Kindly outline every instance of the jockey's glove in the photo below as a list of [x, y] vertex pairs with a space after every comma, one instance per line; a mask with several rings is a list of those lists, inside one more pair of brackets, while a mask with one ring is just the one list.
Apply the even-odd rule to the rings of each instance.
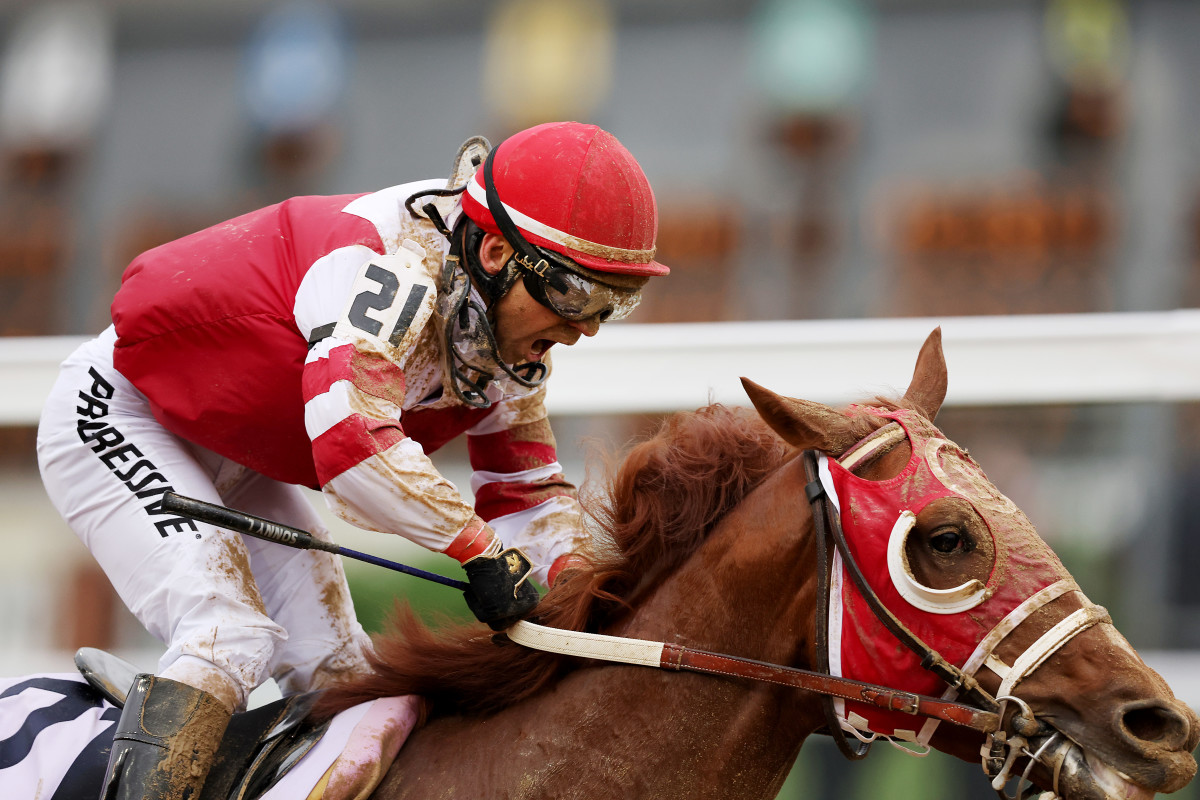
[[528, 557], [518, 548], [499, 549], [499, 541], [495, 540], [493, 546], [462, 564], [471, 586], [463, 592], [468, 606], [478, 619], [497, 631], [503, 631], [530, 613], [536, 606], [540, 598], [537, 590], [528, 579], [532, 564]]

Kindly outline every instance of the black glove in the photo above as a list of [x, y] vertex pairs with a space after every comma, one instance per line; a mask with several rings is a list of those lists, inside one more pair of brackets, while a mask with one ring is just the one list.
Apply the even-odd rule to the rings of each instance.
[[462, 564], [471, 585], [464, 593], [467, 604], [478, 620], [487, 624], [494, 630], [503, 631], [532, 611], [540, 599], [537, 590], [527, 579], [532, 564], [524, 553], [515, 548], [509, 548], [493, 556], [479, 555]]

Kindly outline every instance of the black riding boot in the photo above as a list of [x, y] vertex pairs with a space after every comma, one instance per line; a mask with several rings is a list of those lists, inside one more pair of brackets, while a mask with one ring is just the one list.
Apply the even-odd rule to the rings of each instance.
[[213, 695], [183, 683], [147, 674], [136, 676], [117, 725], [101, 800], [194, 800], [198, 797], [230, 718], [230, 713]]

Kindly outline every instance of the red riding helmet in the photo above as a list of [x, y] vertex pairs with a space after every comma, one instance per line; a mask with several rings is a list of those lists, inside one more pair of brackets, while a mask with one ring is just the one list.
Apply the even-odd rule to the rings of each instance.
[[[595, 126], [570, 121], [541, 124], [513, 135], [498, 145], [493, 157], [492, 173], [496, 191], [516, 226], [530, 243], [563, 254], [582, 266], [604, 272], [649, 276], [668, 275], [668, 267], [654, 260], [658, 221], [656, 203], [649, 183], [634, 157], [613, 135]], [[498, 234], [502, 232], [488, 209], [483, 168], [473, 176], [462, 199], [464, 212], [483, 230]]]

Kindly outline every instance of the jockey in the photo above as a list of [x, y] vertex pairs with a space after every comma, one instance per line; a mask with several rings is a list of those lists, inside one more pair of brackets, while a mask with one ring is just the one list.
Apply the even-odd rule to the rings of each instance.
[[[549, 123], [517, 133], [492, 150], [478, 137], [463, 145], [449, 180], [415, 182], [363, 195], [292, 198], [150, 250], [131, 262], [112, 305], [113, 325], [66, 360], [38, 427], [39, 462], [48, 494], [142, 624], [168, 646], [155, 675], [138, 676], [119, 722], [106, 780], [106, 797], [196, 797], [230, 714], [269, 676], [288, 694], [311, 690], [365, 670], [369, 641], [357, 622], [340, 562], [328, 552], [281, 548], [163, 512], [158, 501], [166, 491], [239, 508], [329, 538], [299, 487], [319, 489], [336, 515], [359, 527], [396, 534], [461, 561], [469, 581], [467, 603], [481, 621], [501, 630], [531, 611], [539, 598], [529, 576], [547, 585], [588, 545], [574, 488], [561, 474], [543, 400], [552, 347], [594, 335], [602, 322], [629, 314], [649, 278], [669, 271], [653, 259], [658, 217], [651, 188], [635, 159], [612, 135], [592, 125]], [[473, 471], [474, 507], [435, 468], [426, 454], [465, 432]]]

